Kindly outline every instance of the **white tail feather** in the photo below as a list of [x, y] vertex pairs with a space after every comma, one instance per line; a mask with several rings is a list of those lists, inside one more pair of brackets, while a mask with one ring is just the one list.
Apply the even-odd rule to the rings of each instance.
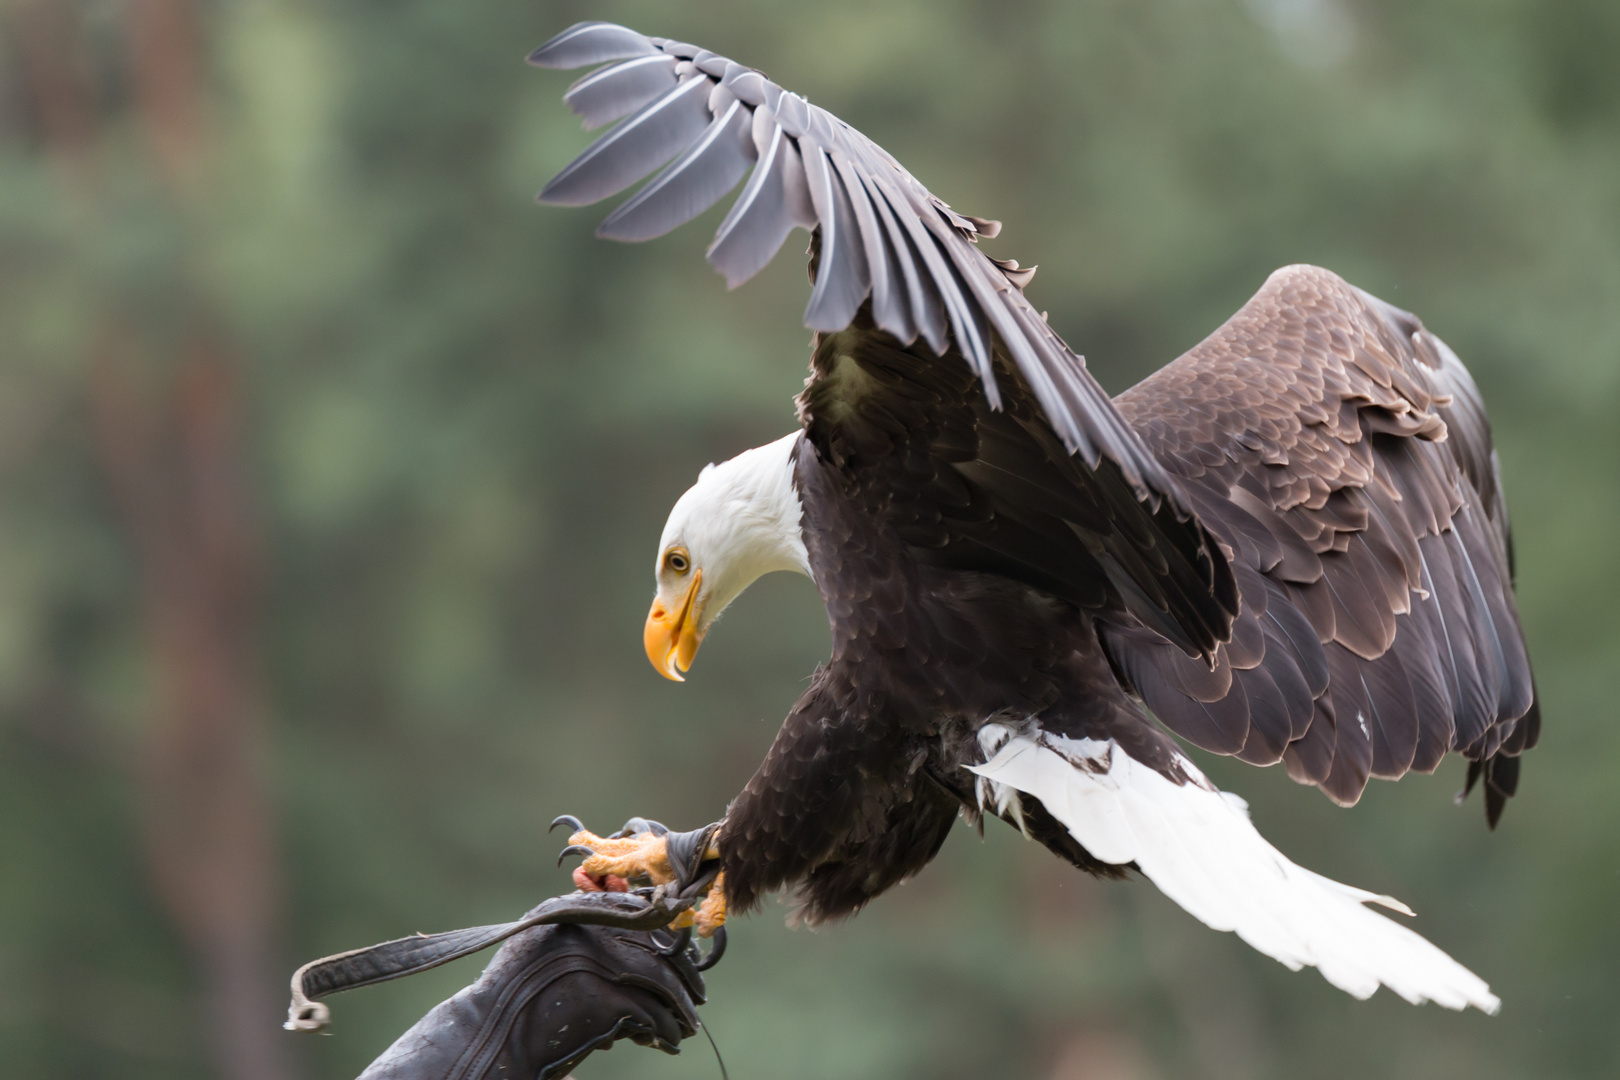
[[1400, 901], [1344, 885], [1293, 864], [1254, 829], [1242, 800], [1216, 790], [1188, 759], [1179, 762], [1191, 781], [1181, 785], [1127, 755], [1117, 744], [1037, 733], [1008, 738], [984, 765], [969, 768], [996, 787], [1006, 786], [1036, 798], [1097, 859], [1116, 864], [1135, 862], [1145, 876], [1191, 914], [1217, 930], [1236, 932], [1244, 941], [1294, 970], [1315, 965], [1330, 983], [1363, 1000], [1382, 984], [1415, 1005], [1427, 1000], [1458, 1011], [1471, 1005], [1493, 1015], [1500, 1005], [1486, 983], [1420, 935], [1362, 906], [1369, 901], [1411, 915]]

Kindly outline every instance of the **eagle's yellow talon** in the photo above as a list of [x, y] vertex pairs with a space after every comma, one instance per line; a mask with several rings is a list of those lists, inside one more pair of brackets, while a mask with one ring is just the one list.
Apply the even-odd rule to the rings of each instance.
[[612, 876], [628, 879], [647, 878], [655, 885], [668, 884], [676, 879], [669, 860], [666, 837], [650, 833], [623, 838], [603, 838], [582, 829], [569, 838], [570, 845], [579, 845], [590, 849], [594, 853], [582, 863], [580, 869], [594, 880]]
[[[569, 837], [569, 848], [584, 848], [590, 852], [575, 872], [578, 886], [587, 891], [602, 888], [623, 890], [629, 882], [643, 878], [656, 886], [670, 884], [678, 880], [670, 859], [667, 836], [648, 832], [620, 838], [603, 837], [581, 828]], [[710, 939], [726, 922], [726, 902], [724, 892], [724, 876], [721, 872], [715, 878], [700, 904], [681, 913], [670, 924], [670, 929], [678, 931], [690, 927], [701, 937]], [[703, 858], [710, 859], [719, 857], [716, 835], [710, 839]], [[568, 819], [570, 824], [577, 824], [577, 819]]]

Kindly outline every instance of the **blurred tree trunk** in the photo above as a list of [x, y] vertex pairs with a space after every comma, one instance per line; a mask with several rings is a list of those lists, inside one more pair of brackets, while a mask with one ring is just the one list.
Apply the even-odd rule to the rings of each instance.
[[[145, 731], [137, 768], [147, 862], [156, 891], [195, 956], [219, 1073], [231, 1080], [283, 1080], [290, 1075], [279, 1030], [282, 974], [274, 945], [279, 877], [265, 772], [266, 746], [255, 642], [261, 569], [253, 501], [241, 454], [244, 411], [234, 351], [183, 265], [158, 316], [134, 311], [106, 296], [96, 357], [89, 374], [91, 415], [104, 470], [140, 564], [143, 620], [154, 672], [155, 710]], [[123, 26], [128, 96], [166, 199], [181, 220], [195, 207], [208, 155], [204, 14], [194, 0], [128, 0]], [[22, 0], [12, 11], [37, 131], [66, 186], [85, 214], [97, 214], [97, 138], [111, 123], [109, 99], [96, 85], [92, 53], [74, 4], [65, 0]]]
[[122, 338], [110, 341], [91, 378], [95, 420], [104, 466], [139, 554], [143, 580], [144, 619], [158, 679], [158, 708], [147, 730], [140, 776], [148, 862], [159, 894], [197, 956], [222, 1073], [234, 1080], [277, 1080], [285, 1075], [278, 1024], [281, 977], [273, 944], [278, 877], [264, 772], [265, 745], [254, 645], [260, 565], [239, 454], [241, 406], [229, 353], [217, 338], [192, 327], [175, 371], [166, 374], [155, 391], [133, 384]]

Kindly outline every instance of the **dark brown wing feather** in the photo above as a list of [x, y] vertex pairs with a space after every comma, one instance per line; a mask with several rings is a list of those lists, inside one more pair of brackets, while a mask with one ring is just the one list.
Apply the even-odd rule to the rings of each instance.
[[1121, 675], [1171, 729], [1198, 745], [1260, 764], [1284, 760], [1295, 779], [1319, 785], [1341, 804], [1356, 802], [1369, 776], [1395, 778], [1409, 770], [1432, 771], [1448, 750], [1460, 750], [1485, 776], [1492, 824], [1517, 780], [1517, 763], [1505, 763], [1534, 744], [1539, 724], [1531, 672], [1511, 589], [1511, 540], [1488, 426], [1477, 389], [1456, 356], [1416, 320], [1317, 267], [1280, 269], [1230, 321], [1192, 350], [1115, 401], [1164, 466], [1182, 481], [1192, 507], [1233, 552], [1244, 608], [1210, 672], [1142, 626], [1111, 626], [1104, 635]]
[[[1185, 652], [1207, 658], [1227, 635], [1237, 602], [1229, 570], [1165, 469], [1145, 448], [1083, 365], [1026, 300], [1021, 290], [1032, 272], [985, 257], [975, 242], [997, 230], [993, 223], [955, 213], [866, 136], [755, 71], [707, 51], [604, 23], [581, 23], [557, 36], [529, 57], [538, 66], [561, 68], [606, 64], [577, 82], [565, 98], [590, 127], [620, 121], [544, 187], [541, 201], [578, 206], [611, 196], [669, 164], [601, 224], [599, 235], [636, 242], [664, 234], [709, 208], [752, 172], [709, 248], [709, 259], [735, 287], [769, 262], [794, 226], [814, 232], [813, 289], [804, 319], [892, 383], [873, 413], [906, 408], [944, 385], [981, 420], [940, 436], [942, 445], [907, 443], [906, 452], [926, 457], [908, 474], [920, 487], [897, 498], [898, 514], [916, 513], [915, 533], [947, 520], [950, 560], [1045, 585], [1092, 608], [1121, 604]], [[903, 416], [888, 426], [917, 433], [914, 416]], [[850, 439], [870, 439], [882, 423]], [[834, 420], [822, 415], [823, 438]], [[1043, 497], [1059, 509], [1040, 510]]]
[[[960, 356], [929, 357], [918, 342], [908, 347], [870, 326], [863, 312], [849, 330], [818, 336], [812, 375], [799, 399], [801, 419], [818, 454], [844, 478], [839, 497], [850, 500], [906, 543], [914, 557], [929, 565], [994, 574], [1033, 586], [1097, 615], [1128, 616], [1185, 656], [1213, 655], [1214, 644], [1228, 636], [1238, 594], [1228, 561], [1196, 518], [1177, 514], [1166, 501], [1154, 506], [1136, 499], [1121, 471], [1105, 458], [1094, 470], [1063, 448], [998, 345], [995, 362], [1004, 387], [1002, 407], [995, 410], [977, 389], [974, 374]], [[836, 643], [842, 630], [838, 612], [832, 610]]]

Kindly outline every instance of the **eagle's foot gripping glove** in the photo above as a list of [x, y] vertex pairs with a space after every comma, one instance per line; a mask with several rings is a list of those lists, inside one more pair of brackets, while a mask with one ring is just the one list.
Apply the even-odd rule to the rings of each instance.
[[718, 937], [706, 958], [692, 941], [692, 929], [675, 927], [713, 883], [719, 867], [704, 856], [716, 826], [686, 834], [665, 834], [674, 875], [672, 881], [622, 892], [578, 892], [549, 899], [515, 922], [406, 938], [332, 956], [305, 965], [294, 974], [287, 1029], [309, 1031], [324, 1028], [331, 1014], [319, 997], [424, 971], [504, 941], [479, 980], [431, 1010], [364, 1071], [359, 1080], [495, 1080], [512, 1076], [548, 1080], [564, 1076], [591, 1053], [624, 1038], [672, 1053], [701, 1026], [694, 1008], [706, 1000], [702, 972], [720, 959], [724, 937]]
[[[636, 884], [660, 885], [695, 880], [698, 868], [718, 858], [718, 825], [688, 833], [674, 834], [658, 822], [634, 817], [618, 831], [604, 838], [588, 831], [577, 818], [566, 814], [553, 821], [552, 828], [564, 823], [574, 830], [558, 861], [572, 854], [587, 856], [573, 874], [575, 885], [584, 892], [610, 891], [621, 892]], [[673, 928], [694, 927], [700, 936], [707, 938], [722, 930], [725, 919], [723, 878], [716, 874], [700, 906], [673, 922]]]

